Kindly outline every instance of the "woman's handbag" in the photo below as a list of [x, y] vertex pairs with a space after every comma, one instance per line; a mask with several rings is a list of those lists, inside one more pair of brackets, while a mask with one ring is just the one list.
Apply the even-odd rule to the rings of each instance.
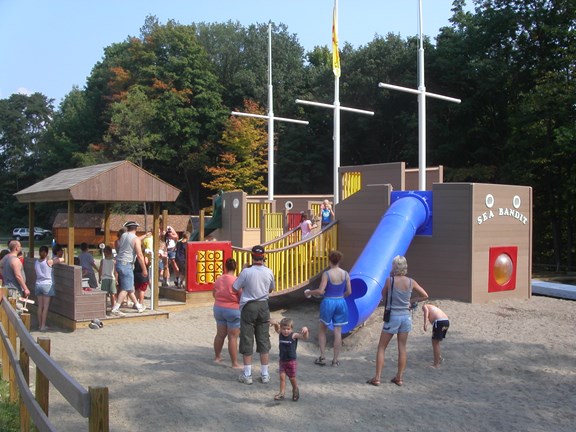
[[388, 289], [388, 292], [386, 304], [383, 319], [384, 322], [388, 322], [390, 321], [391, 309], [391, 296], [394, 284], [394, 278], [392, 275], [391, 280], [391, 286], [389, 291]]

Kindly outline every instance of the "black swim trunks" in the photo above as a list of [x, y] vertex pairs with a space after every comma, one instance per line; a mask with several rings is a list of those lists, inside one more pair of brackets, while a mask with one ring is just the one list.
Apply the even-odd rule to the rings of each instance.
[[448, 319], [444, 319], [442, 320], [438, 320], [434, 321], [432, 328], [432, 339], [441, 340], [445, 338], [448, 329], [450, 324]]

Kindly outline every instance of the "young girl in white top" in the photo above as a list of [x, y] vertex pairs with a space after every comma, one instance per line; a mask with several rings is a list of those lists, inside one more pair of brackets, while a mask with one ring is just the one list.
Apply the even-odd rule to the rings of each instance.
[[51, 297], [55, 296], [55, 289], [53, 284], [52, 271], [52, 267], [54, 263], [60, 262], [60, 258], [48, 259], [48, 247], [44, 245], [39, 248], [39, 258], [35, 262], [36, 282], [35, 289], [35, 293], [38, 303], [37, 312], [39, 328], [42, 332], [48, 330], [46, 323], [49, 305]]

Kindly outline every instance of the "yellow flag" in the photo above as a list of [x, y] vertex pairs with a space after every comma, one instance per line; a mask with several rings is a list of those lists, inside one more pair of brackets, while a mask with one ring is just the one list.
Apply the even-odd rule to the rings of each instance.
[[340, 61], [338, 47], [338, 17], [337, 4], [337, 0], [335, 0], [333, 12], [332, 40], [333, 62], [333, 72], [336, 77], [340, 77], [341, 73]]

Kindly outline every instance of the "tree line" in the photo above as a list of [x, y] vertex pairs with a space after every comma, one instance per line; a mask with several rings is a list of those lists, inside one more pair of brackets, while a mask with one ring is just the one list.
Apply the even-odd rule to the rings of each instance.
[[[238, 22], [181, 24], [173, 20], [163, 23], [149, 15], [138, 35], [106, 47], [102, 59], [95, 64], [83, 88], [72, 88], [58, 107], [42, 93], [28, 95], [14, 94], [0, 101], [0, 152], [2, 188], [0, 197], [8, 226], [26, 220], [27, 209], [13, 200], [13, 193], [63, 169], [127, 158], [184, 191], [170, 212], [196, 213], [210, 204], [209, 197], [220, 189], [242, 189], [249, 193], [266, 192], [266, 120], [229, 116], [232, 110], [264, 114], [267, 104], [267, 23], [242, 26]], [[573, 268], [576, 190], [576, 79], [576, 11], [571, 0], [474, 0], [474, 12], [464, 11], [465, 0], [454, 0], [450, 25], [441, 29], [435, 41], [425, 40], [426, 91], [463, 99], [459, 105], [427, 98], [427, 164], [445, 166], [445, 181], [500, 183], [532, 186], [534, 202], [534, 261], [562, 269]], [[340, 100], [343, 105], [375, 111], [374, 118], [341, 112], [341, 162], [343, 166], [404, 161], [411, 167], [418, 167], [418, 112], [416, 96], [378, 88], [379, 81], [411, 88], [417, 87], [417, 39], [388, 33], [356, 48], [348, 44], [340, 47]], [[330, 103], [334, 100], [331, 47], [317, 46], [307, 52], [285, 24], [273, 24], [272, 38], [274, 115], [309, 120], [309, 126], [278, 122], [275, 126], [276, 194], [329, 194], [332, 190], [332, 111], [294, 104], [295, 98]], [[47, 225], [56, 205], [45, 205], [39, 221]]]

